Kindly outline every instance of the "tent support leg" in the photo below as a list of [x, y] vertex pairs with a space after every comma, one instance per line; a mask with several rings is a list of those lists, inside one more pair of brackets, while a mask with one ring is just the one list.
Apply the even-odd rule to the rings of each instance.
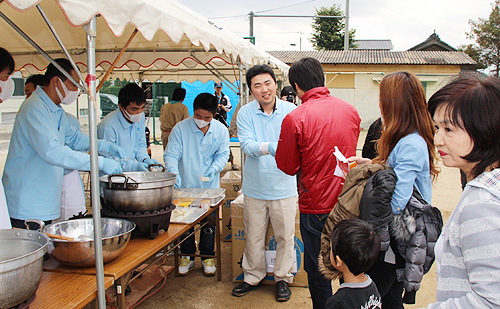
[[88, 93], [89, 123], [89, 128], [91, 167], [91, 193], [92, 209], [94, 228], [96, 275], [98, 308], [105, 309], [106, 305], [104, 279], [103, 253], [100, 206], [98, 156], [97, 133], [96, 108], [96, 90], [95, 67], [95, 47], [96, 25], [96, 16], [94, 16], [87, 25], [86, 29], [87, 35], [87, 60], [88, 74], [87, 79], [89, 91]]
[[68, 73], [56, 62], [35, 42], [5, 15], [0, 11], [0, 17], [3, 19], [31, 45], [42, 55], [51, 63], [62, 73], [74, 83], [81, 91], [85, 92], [86, 90], [82, 85], [74, 80], [72, 76]]
[[238, 89], [236, 89], [232, 83], [224, 76], [224, 74], [219, 71], [210, 64], [205, 64], [196, 57], [192, 51], [191, 55], [197, 62], [203, 66], [208, 70], [214, 75], [220, 79], [226, 81], [225, 83], [231, 90], [237, 94], [238, 94]]
[[96, 90], [96, 92], [98, 92], [102, 86], [104, 82], [109, 76], [124, 53], [128, 47], [135, 36], [138, 32], [138, 31], [136, 28], [122, 49], [119, 54], [114, 61], [111, 66], [107, 71], [102, 79], [101, 78], [102, 81], [98, 86]]
[[42, 17], [51, 31], [53, 35], [63, 51], [66, 56], [66, 57], [70, 62], [73, 68], [78, 75], [81, 81], [83, 82], [84, 80], [79, 69], [78, 68], [72, 58], [69, 54], [62, 41], [58, 35], [55, 29], [52, 25], [50, 21], [41, 7], [39, 3], [36, 6]]

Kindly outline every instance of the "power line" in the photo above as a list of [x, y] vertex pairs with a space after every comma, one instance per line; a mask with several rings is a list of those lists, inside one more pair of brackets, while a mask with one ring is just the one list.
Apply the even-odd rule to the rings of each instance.
[[317, 0], [309, 0], [307, 1], [306, 1], [298, 3], [285, 6], [272, 9], [264, 10], [256, 12], [254, 13], [260, 13], [267, 12], [280, 9], [287, 8], [295, 6], [304, 4], [307, 3], [314, 2]]
[[[317, 1], [318, 0], [308, 0], [306, 1], [305, 1], [276, 8], [269, 9], [256, 12], [254, 13], [260, 13], [267, 12], [280, 9], [287, 8], [304, 4]], [[207, 18], [209, 19], [227, 19], [232, 18], [245, 17], [249, 15], [247, 14], [239, 14], [241, 15], [226, 16], [212, 17]]]

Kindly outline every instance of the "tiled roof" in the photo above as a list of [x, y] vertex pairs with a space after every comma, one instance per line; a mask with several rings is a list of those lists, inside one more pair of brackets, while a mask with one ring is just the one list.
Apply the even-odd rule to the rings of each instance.
[[394, 48], [391, 40], [357, 40], [353, 43], [357, 45], [357, 50], [391, 50]]
[[425, 41], [409, 49], [411, 51], [421, 51], [425, 50], [429, 51], [432, 50], [436, 51], [440, 50], [445, 51], [454, 51], [458, 50], [449, 45], [441, 40], [435, 32], [429, 36]]
[[325, 51], [268, 51], [269, 54], [288, 64], [290, 64], [304, 57], [311, 57], [316, 59], [323, 64], [387, 64], [410, 65], [473, 65], [477, 63], [465, 53], [456, 51], [389, 51], [367, 50], [329, 50]]

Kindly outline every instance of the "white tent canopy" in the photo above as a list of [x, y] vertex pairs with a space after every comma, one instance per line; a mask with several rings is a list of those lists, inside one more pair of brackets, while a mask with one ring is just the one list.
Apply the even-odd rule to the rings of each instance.
[[[51, 34], [48, 25], [51, 24], [73, 60], [77, 62], [82, 72], [88, 72], [87, 79], [89, 106], [89, 126], [91, 165], [91, 193], [94, 225], [100, 225], [99, 190], [97, 155], [96, 115], [95, 111], [96, 97], [96, 67], [103, 69], [115, 60], [115, 56], [127, 43], [136, 29], [140, 32], [130, 42], [129, 48], [117, 64], [120, 74], [146, 74], [157, 69], [166, 74], [174, 68], [184, 66], [193, 69], [203, 68], [214, 73], [220, 78], [228, 78], [221, 74], [223, 68], [229, 67], [236, 79], [242, 79], [241, 66], [262, 63], [267, 63], [276, 68], [286, 75], [289, 67], [280, 61], [227, 31], [217, 28], [206, 19], [185, 7], [176, 0], [0, 0], [0, 10], [2, 17], [11, 24], [1, 22], [0, 40], [3, 47], [13, 54], [16, 64], [16, 69], [26, 74], [44, 70], [49, 62], [38, 49], [41, 49], [53, 59], [65, 56], [59, 43]], [[96, 264], [97, 293], [99, 308], [105, 308], [104, 281], [104, 271], [102, 259], [101, 229], [94, 229]], [[13, 27], [18, 27], [41, 48], [32, 47]], [[47, 18], [47, 23], [42, 17], [38, 7], [44, 12]], [[180, 76], [177, 71], [172, 76]], [[146, 77], [152, 81], [154, 77]], [[240, 82], [240, 97], [242, 87]]]
[[[204, 82], [215, 78], [204, 65], [210, 65], [225, 75], [233, 82], [238, 58], [244, 64], [252, 65], [260, 63], [268, 63], [286, 76], [288, 69], [287, 65], [241, 38], [228, 31], [218, 28], [202, 16], [184, 6], [176, 0], [57, 0], [7, 0], [0, 4], [1, 11], [8, 17], [49, 54], [53, 58], [64, 57], [58, 42], [51, 36], [47, 26], [37, 10], [33, 9], [36, 4], [40, 5], [82, 72], [86, 72], [86, 46], [84, 26], [93, 16], [97, 14], [96, 58], [96, 68], [98, 72], [106, 71], [110, 66], [135, 29], [139, 31], [118, 63], [113, 77], [156, 80], [192, 81], [199, 80]], [[48, 64], [47, 60], [10, 27], [3, 26], [0, 35], [3, 47], [13, 54], [16, 62], [16, 70], [20, 70], [24, 76], [43, 71]]]

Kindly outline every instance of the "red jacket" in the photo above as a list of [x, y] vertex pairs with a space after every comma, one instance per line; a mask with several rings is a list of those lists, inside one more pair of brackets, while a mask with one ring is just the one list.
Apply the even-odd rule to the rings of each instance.
[[292, 175], [299, 173], [299, 207], [301, 213], [312, 214], [325, 214], [329, 213], [337, 201], [338, 196], [341, 192], [344, 180], [334, 175], [336, 164], [336, 158], [333, 154], [335, 145], [347, 157], [356, 155], [356, 148], [360, 130], [360, 116], [352, 105], [340, 99], [331, 96], [327, 87], [317, 87], [306, 92], [301, 99], [304, 103], [286, 116], [282, 124], [280, 138], [275, 156], [278, 168], [287, 174]]

